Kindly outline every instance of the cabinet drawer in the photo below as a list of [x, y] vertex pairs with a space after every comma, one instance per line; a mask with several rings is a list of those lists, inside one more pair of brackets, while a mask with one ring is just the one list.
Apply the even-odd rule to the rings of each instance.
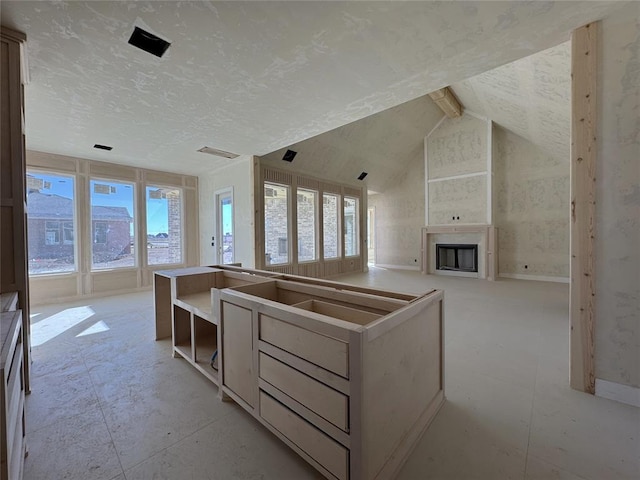
[[22, 412], [18, 411], [23, 405], [20, 400], [24, 396], [22, 379], [23, 355], [22, 345], [18, 344], [14, 353], [8, 378], [8, 382], [6, 388], [6, 400], [7, 430], [12, 433], [16, 427], [16, 423], [22, 419]]
[[341, 376], [348, 378], [348, 344], [333, 338], [325, 336], [265, 315], [260, 315], [260, 339]]
[[260, 357], [259, 373], [261, 378], [344, 431], [348, 432], [348, 397], [341, 393], [271, 357], [261, 352]]
[[260, 391], [260, 416], [333, 475], [339, 479], [344, 480], [348, 479], [349, 451], [267, 394]]

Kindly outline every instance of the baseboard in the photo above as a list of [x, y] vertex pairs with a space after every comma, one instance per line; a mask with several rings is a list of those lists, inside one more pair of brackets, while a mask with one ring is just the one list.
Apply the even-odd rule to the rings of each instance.
[[595, 379], [595, 395], [600, 397], [605, 398], [623, 403], [637, 407], [640, 407], [640, 388], [600, 379]]
[[413, 271], [419, 271], [421, 270], [420, 266], [395, 265], [387, 264], [375, 264], [372, 266], [376, 267], [388, 269], [408, 270]]
[[548, 276], [532, 275], [520, 274], [500, 273], [497, 277], [506, 278], [523, 280], [540, 281], [548, 282], [565, 283], [570, 283], [569, 277], [560, 277]]

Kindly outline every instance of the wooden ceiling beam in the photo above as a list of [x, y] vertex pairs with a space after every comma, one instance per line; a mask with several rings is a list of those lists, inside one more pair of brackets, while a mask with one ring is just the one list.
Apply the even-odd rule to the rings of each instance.
[[452, 91], [448, 86], [428, 94], [431, 98], [449, 118], [453, 118], [461, 116], [463, 111], [463, 107]]

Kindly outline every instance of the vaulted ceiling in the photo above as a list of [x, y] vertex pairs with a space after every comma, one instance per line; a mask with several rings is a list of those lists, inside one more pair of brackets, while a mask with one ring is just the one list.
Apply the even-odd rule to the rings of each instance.
[[[28, 148], [38, 150], [197, 175], [225, 165], [231, 161], [195, 152], [205, 145], [242, 154], [262, 155], [417, 98], [443, 86], [453, 84], [567, 40], [571, 29], [599, 18], [624, 2], [314, 2], [140, 2], [136, 1], [42, 2], [2, 1], [1, 24], [26, 32], [30, 82], [26, 88], [26, 127]], [[136, 25], [172, 42], [164, 58], [156, 58], [126, 43]], [[92, 149], [93, 143], [112, 145], [111, 153]]]
[[571, 64], [570, 41], [559, 45], [452, 85], [453, 90], [465, 108], [490, 119], [499, 125], [523, 137], [551, 155], [568, 160], [570, 143]]

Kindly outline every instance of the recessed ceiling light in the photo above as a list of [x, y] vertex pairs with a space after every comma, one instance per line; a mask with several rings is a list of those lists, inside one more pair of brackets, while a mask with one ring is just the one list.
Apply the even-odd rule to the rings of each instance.
[[113, 147], [99, 144], [94, 144], [94, 148], [99, 149], [105, 150], [109, 151], [113, 149]]
[[297, 154], [297, 152], [292, 150], [287, 150], [284, 155], [282, 159], [283, 160], [291, 163]]
[[368, 174], [368, 173], [363, 171], [358, 177], [358, 180], [364, 180], [364, 179]]
[[237, 154], [221, 150], [206, 146], [198, 150], [198, 152], [206, 153], [209, 154], [226, 158], [231, 159], [237, 158], [239, 155]]
[[134, 30], [128, 42], [130, 44], [141, 49], [146, 52], [161, 58], [171, 44], [163, 39], [138, 27], [134, 27]]

